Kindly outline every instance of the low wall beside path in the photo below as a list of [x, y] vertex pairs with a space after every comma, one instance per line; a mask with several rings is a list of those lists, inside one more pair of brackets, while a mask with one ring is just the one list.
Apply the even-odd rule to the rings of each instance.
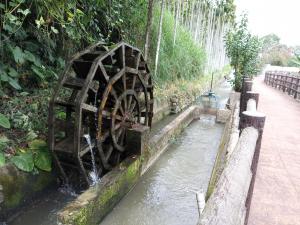
[[217, 187], [208, 200], [205, 207], [199, 222], [198, 225], [235, 225], [244, 223], [246, 212], [246, 208], [245, 206], [252, 175], [251, 170], [252, 159], [254, 155], [256, 143], [258, 136], [258, 131], [250, 126], [242, 132], [236, 147], [231, 156], [220, 178], [219, 178]]
[[229, 140], [227, 146], [227, 161], [225, 158], [225, 166], [211, 193], [210, 192], [205, 206], [203, 210], [200, 214], [198, 225], [245, 225], [247, 224], [255, 180], [258, 161], [260, 153], [261, 142], [265, 120], [265, 114], [256, 111], [259, 98], [259, 93], [252, 92], [252, 79], [244, 79], [241, 95], [240, 104], [235, 105], [240, 108], [233, 111], [231, 122], [231, 130]]

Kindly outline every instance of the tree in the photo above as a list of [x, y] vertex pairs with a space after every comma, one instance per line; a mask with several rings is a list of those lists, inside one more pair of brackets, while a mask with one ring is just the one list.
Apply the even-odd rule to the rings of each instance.
[[292, 50], [285, 45], [279, 44], [275, 46], [274, 46], [266, 51], [263, 51], [262, 56], [262, 60], [263, 64], [269, 64], [277, 66], [287, 66], [288, 64], [288, 63], [292, 57]]
[[157, 47], [156, 51], [155, 64], [154, 76], [155, 78], [157, 74], [158, 64], [159, 56], [160, 46], [162, 34], [162, 25], [163, 21], [164, 7], [164, 0], [162, 0], [161, 3], [161, 10], [160, 14], [159, 29], [158, 36]]
[[288, 66], [292, 59], [295, 51], [295, 49], [280, 43], [280, 38], [275, 34], [269, 34], [261, 38], [262, 47], [261, 56], [261, 63], [262, 65], [267, 64], [269, 64], [277, 66]]
[[280, 38], [275, 34], [269, 34], [267, 35], [262, 37], [261, 39], [262, 47], [262, 51], [264, 52], [269, 50], [274, 47], [279, 45], [280, 43]]
[[146, 31], [145, 40], [144, 55], [146, 61], [148, 59], [149, 49], [149, 45], [150, 35], [151, 27], [153, 19], [153, 0], [149, 0], [148, 3], [148, 11], [147, 20]]
[[248, 23], [247, 15], [243, 15], [242, 19], [241, 19], [240, 23], [234, 25], [232, 29], [228, 32], [225, 39], [226, 45], [226, 52], [230, 60], [230, 65], [234, 68], [235, 72], [235, 77], [233, 81], [235, 91], [241, 91], [241, 87], [242, 81], [243, 76], [252, 76], [258, 72], [258, 61], [261, 44], [257, 36], [252, 36], [247, 27], [247, 21]]

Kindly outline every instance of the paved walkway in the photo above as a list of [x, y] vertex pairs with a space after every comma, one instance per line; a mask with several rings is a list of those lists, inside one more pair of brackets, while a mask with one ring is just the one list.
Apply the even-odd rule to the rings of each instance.
[[248, 225], [300, 225], [300, 104], [286, 94], [263, 83], [263, 77], [261, 76], [255, 80], [253, 90], [258, 91], [260, 95], [258, 110], [266, 114], [266, 121], [262, 143], [260, 159], [259, 160], [256, 180], [248, 223]]

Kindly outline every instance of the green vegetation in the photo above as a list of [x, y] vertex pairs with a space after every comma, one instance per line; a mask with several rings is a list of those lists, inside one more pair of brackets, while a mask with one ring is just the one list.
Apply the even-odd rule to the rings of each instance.
[[294, 55], [289, 61], [288, 65], [294, 67], [300, 67], [300, 54], [296, 53], [294, 53]]
[[[169, 11], [165, 11], [164, 16], [162, 37], [160, 53], [160, 61], [158, 69], [158, 75], [154, 78], [157, 85], [162, 84], [167, 84], [173, 81], [180, 80], [189, 80], [197, 78], [203, 76], [203, 72], [205, 60], [205, 54], [201, 47], [193, 41], [192, 35], [183, 27], [179, 25], [177, 32], [177, 43], [173, 48], [174, 29], [174, 25], [175, 21], [172, 15]], [[153, 31], [151, 42], [151, 46], [155, 46], [158, 29], [159, 11], [157, 7], [154, 12], [154, 16]], [[151, 59], [155, 59], [155, 47], [150, 50], [150, 63], [153, 64], [153, 61]]]
[[290, 47], [281, 43], [279, 37], [275, 34], [269, 34], [261, 38], [262, 45], [261, 60], [261, 65], [270, 64], [276, 66], [283, 66], [300, 67], [300, 47], [298, 46], [292, 46]]
[[[46, 154], [46, 145], [40, 150], [30, 148], [31, 141], [47, 140], [47, 127], [48, 105], [52, 90], [65, 66], [65, 61], [74, 53], [98, 41], [102, 41], [109, 45], [116, 43], [122, 40], [144, 50], [148, 8], [148, 0], [116, 0], [112, 1], [100, 0], [41, 1], [19, 0], [5, 0], [0, 3], [0, 99], [1, 103], [0, 108], [0, 167], [9, 161], [24, 171], [37, 172], [37, 168], [47, 171], [51, 170], [50, 163], [50, 156]], [[153, 72], [157, 48], [160, 54], [157, 74], [154, 78], [155, 88], [156, 97], [169, 97], [175, 93], [182, 96], [186, 96], [185, 92], [192, 92], [188, 95], [197, 95], [204, 83], [211, 78], [203, 73], [206, 61], [205, 44], [218, 40], [225, 28], [226, 23], [233, 20], [235, 8], [232, 0], [221, 1], [219, 6], [214, 6], [206, 0], [197, 2], [190, 0], [179, 5], [179, 1], [168, 1], [163, 11], [164, 15], [160, 48], [156, 46], [159, 28], [160, 7], [161, 1], [154, 2], [153, 21], [150, 31], [149, 53], [148, 62]], [[196, 9], [204, 11], [205, 18], [201, 20], [196, 15]], [[207, 36], [205, 32], [215, 34], [210, 40], [201, 40]], [[219, 18], [214, 23], [209, 24], [210, 17]], [[202, 34], [196, 26], [196, 22], [199, 27], [205, 26]], [[218, 32], [212, 31], [218, 27]], [[196, 29], [198, 33], [193, 33]], [[212, 7], [216, 7], [213, 11]]]
[[280, 38], [275, 34], [270, 34], [261, 38], [262, 46], [262, 55], [261, 60], [262, 66], [265, 64], [269, 64], [277, 66], [287, 66], [291, 57], [291, 51], [287, 46], [280, 43]]
[[51, 159], [50, 155], [48, 151], [46, 142], [42, 140], [37, 139], [29, 143], [29, 147], [26, 149], [20, 149], [20, 150], [16, 155], [11, 158], [11, 162], [18, 168], [26, 172], [31, 172], [35, 170], [35, 172], [37, 168], [48, 172], [51, 171]]
[[230, 65], [234, 68], [235, 72], [235, 77], [233, 81], [234, 89], [237, 91], [241, 91], [242, 80], [243, 76], [250, 76], [250, 77], [254, 75], [258, 72], [259, 68], [259, 63], [258, 63], [260, 48], [261, 44], [258, 37], [254, 36], [248, 31], [247, 24], [248, 22], [247, 15], [244, 15], [239, 23], [235, 24], [231, 30], [228, 33], [226, 37], [226, 50], [227, 54], [230, 59]]

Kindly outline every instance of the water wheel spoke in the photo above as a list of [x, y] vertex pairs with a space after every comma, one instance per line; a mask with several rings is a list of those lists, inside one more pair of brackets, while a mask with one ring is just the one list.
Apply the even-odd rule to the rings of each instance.
[[99, 66], [102, 73], [101, 73], [104, 79], [108, 84], [109, 81], [109, 76], [108, 76], [103, 64], [101, 62]]
[[[135, 74], [133, 77], [132, 84], [132, 88], [131, 88], [133, 91], [136, 83], [137, 76]], [[131, 106], [132, 98], [134, 96], [130, 95], [129, 98], [128, 103], [128, 107], [129, 107]], [[127, 108], [127, 110], [128, 109], [130, 108]]]
[[120, 162], [120, 158], [121, 154], [120, 152], [116, 152], [115, 161], [116, 165], [117, 164]]
[[[102, 116], [106, 119], [111, 119], [112, 117], [112, 113], [107, 110], [104, 109], [102, 112]], [[121, 115], [115, 114], [117, 115], [114, 115], [116, 120], [122, 121], [123, 117]]]
[[130, 107], [129, 110], [130, 113], [133, 113], [133, 111], [136, 106], [137, 102], [135, 100]]
[[122, 100], [121, 102], [118, 98], [116, 102], [115, 103], [115, 107], [114, 105], [116, 112], [115, 112], [116, 114], [119, 110], [120, 111], [122, 116], [125, 116], [125, 111], [122, 104]]
[[115, 100], [116, 102], [118, 98], [116, 90], [115, 91], [114, 87], [111, 88], [111, 93]]
[[101, 137], [101, 141], [104, 142], [109, 136], [109, 131], [106, 131]]
[[[124, 92], [125, 91], [127, 90], [126, 79], [126, 74], [125, 72], [122, 78], [123, 88]], [[124, 108], [127, 109], [127, 98], [124, 98]]]
[[124, 128], [122, 132], [121, 131], [120, 140], [120, 144], [123, 145], [124, 145], [125, 137], [126, 131]]
[[128, 104], [126, 110], [128, 111], [131, 105], [132, 99], [132, 95], [129, 95], [128, 98]]
[[126, 114], [127, 108], [127, 95], [121, 102], [120, 108], [122, 108], [122, 109]]
[[125, 111], [122, 105], [121, 103], [119, 109], [123, 117], [124, 115], [125, 117]]
[[105, 159], [106, 157], [106, 161], [108, 161], [108, 160], [111, 156], [114, 148], [113, 147], [112, 145], [109, 146]]
[[142, 54], [141, 53], [140, 51], [137, 56], [136, 65], [136, 69], [138, 69], [141, 59]]
[[145, 79], [144, 80], [148, 83], [149, 83], [150, 73], [148, 73], [145, 75]]
[[112, 130], [115, 134], [116, 132], [116, 131], [123, 128], [122, 124], [123, 126], [123, 124], [124, 123], [120, 122], [116, 124], [115, 125]]
[[118, 141], [120, 137], [122, 133], [122, 132], [126, 131], [125, 130], [122, 126], [121, 129], [120, 128], [116, 136], [117, 138]]

